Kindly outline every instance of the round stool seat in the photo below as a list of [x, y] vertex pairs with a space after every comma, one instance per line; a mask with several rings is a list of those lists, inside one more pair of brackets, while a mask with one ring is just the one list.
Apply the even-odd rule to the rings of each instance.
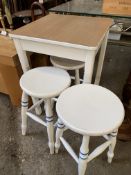
[[56, 106], [56, 109], [58, 116], [67, 127], [72, 130], [76, 132], [84, 135], [84, 134], [92, 136], [98, 136], [110, 133], [114, 130], [118, 128], [121, 124], [124, 118], [124, 109], [122, 104], [118, 97], [113, 93], [107, 89], [96, 85], [86, 84], [81, 84], [79, 85], [73, 86], [67, 89], [62, 93], [58, 99]]
[[58, 57], [51, 57], [50, 61], [51, 61], [52, 64], [56, 67], [57, 67], [68, 70], [72, 70], [79, 69], [84, 67], [84, 63], [80, 61], [78, 61], [67, 59], [63, 58], [65, 59], [62, 59]]
[[24, 92], [33, 97], [42, 98], [48, 98], [53, 97], [58, 95], [65, 89], [70, 85], [71, 80], [69, 74], [64, 70], [59, 68], [51, 67], [41, 67], [33, 69], [32, 69], [23, 74], [20, 80], [20, 85]]

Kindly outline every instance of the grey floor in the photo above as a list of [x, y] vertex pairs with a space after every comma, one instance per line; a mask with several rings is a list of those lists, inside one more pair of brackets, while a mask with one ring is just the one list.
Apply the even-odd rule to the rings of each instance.
[[[27, 136], [21, 136], [21, 131], [20, 126], [21, 122], [20, 115], [20, 108], [16, 108], [11, 105], [10, 101], [8, 96], [0, 93], [0, 175], [8, 175], [6, 174], [14, 175], [77, 175], [77, 166], [73, 159], [71, 158], [62, 146], [58, 155], [49, 155], [49, 152], [47, 144], [47, 136], [45, 128], [29, 119], [28, 133]], [[115, 46], [108, 46], [103, 72], [102, 74], [101, 85], [108, 88], [117, 94], [121, 98], [122, 89], [130, 69], [131, 69], [131, 48], [127, 47]], [[91, 175], [131, 175], [131, 142], [126, 142], [118, 141], [115, 151], [115, 156], [111, 165], [107, 163], [106, 151], [101, 155], [88, 164], [87, 170], [86, 174]], [[81, 141], [81, 136], [70, 131], [66, 131], [65, 136], [78, 155]], [[90, 147], [90, 152], [97, 146], [101, 144], [104, 140], [103, 138], [95, 137], [91, 138]]]

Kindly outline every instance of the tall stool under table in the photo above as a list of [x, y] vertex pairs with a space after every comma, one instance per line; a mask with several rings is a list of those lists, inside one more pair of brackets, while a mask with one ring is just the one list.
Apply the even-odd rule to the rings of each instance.
[[68, 71], [68, 70], [72, 70], [75, 71], [75, 78], [73, 77], [71, 78], [74, 78], [75, 82], [75, 84], [80, 84], [80, 75], [79, 70], [83, 68], [84, 68], [85, 64], [85, 63], [81, 61], [77, 61], [68, 59], [63, 58], [65, 59], [62, 59], [58, 57], [51, 57], [50, 60], [53, 65], [53, 66], [64, 69]]

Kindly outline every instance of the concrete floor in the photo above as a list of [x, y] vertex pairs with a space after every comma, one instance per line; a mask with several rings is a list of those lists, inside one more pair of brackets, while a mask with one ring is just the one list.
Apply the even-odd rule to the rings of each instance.
[[[20, 127], [21, 123], [20, 114], [20, 108], [12, 107], [8, 96], [0, 93], [0, 175], [8, 175], [6, 174], [15, 175], [77, 175], [77, 165], [73, 159], [69, 155], [61, 145], [60, 151], [58, 155], [50, 155], [49, 150], [47, 144], [47, 139], [46, 128], [45, 128], [29, 119], [28, 133], [27, 136], [21, 136], [21, 131]], [[108, 88], [114, 92], [120, 97], [124, 83], [127, 77], [128, 73], [131, 68], [131, 49], [128, 47], [112, 46], [108, 46], [101, 82], [101, 85]], [[101, 155], [89, 163], [86, 174], [91, 175], [124, 175], [131, 175], [131, 142], [126, 142], [118, 141], [115, 151], [115, 156], [112, 164], [108, 164], [106, 160], [106, 151]], [[70, 131], [66, 131], [64, 135], [78, 154], [81, 141], [81, 136]], [[97, 145], [101, 144], [104, 140], [103, 138], [96, 137], [92, 138], [91, 137], [90, 150], [91, 152]]]

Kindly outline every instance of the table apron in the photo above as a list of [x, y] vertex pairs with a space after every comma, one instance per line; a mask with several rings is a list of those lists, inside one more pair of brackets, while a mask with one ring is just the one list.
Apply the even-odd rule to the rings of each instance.
[[61, 57], [70, 59], [75, 60], [81, 61], [85, 62], [85, 58], [87, 58], [88, 54], [92, 53], [92, 52], [96, 54], [97, 52], [97, 50], [93, 50], [78, 48], [71, 47], [65, 46], [54, 44], [40, 42], [25, 40], [19, 40], [20, 42], [20, 44], [22, 48], [22, 50], [27, 51], [39, 53], [46, 54], [48, 55]]

